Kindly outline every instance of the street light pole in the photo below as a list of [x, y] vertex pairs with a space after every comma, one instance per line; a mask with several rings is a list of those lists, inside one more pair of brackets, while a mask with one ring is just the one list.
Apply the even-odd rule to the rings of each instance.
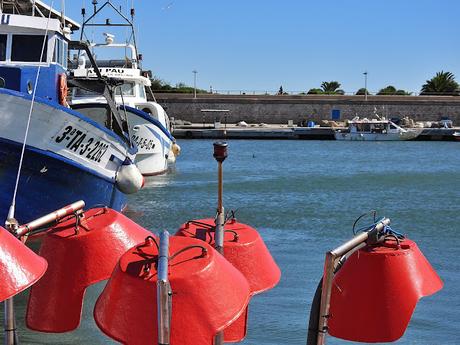
[[367, 101], [367, 97], [368, 93], [367, 88], [367, 76], [368, 72], [366, 71], [362, 74], [364, 74], [365, 80], [365, 101]]
[[194, 73], [194, 98], [196, 98], [196, 77], [198, 76], [196, 76], [198, 72], [195, 70], [193, 70], [192, 73]]

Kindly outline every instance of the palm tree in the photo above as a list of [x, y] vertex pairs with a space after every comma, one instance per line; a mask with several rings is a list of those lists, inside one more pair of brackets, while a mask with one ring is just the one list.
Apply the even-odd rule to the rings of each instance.
[[426, 82], [422, 87], [421, 91], [421, 95], [459, 95], [459, 84], [455, 81], [455, 77], [453, 73], [441, 71], [442, 72], [437, 72], [435, 76]]
[[324, 82], [321, 84], [321, 88], [325, 94], [336, 94], [341, 84], [336, 81], [333, 81], [329, 82]]

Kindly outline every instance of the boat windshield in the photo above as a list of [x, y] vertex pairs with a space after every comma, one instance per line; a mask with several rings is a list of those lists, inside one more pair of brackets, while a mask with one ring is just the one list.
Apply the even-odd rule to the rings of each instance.
[[[18, 62], [39, 62], [41, 54], [43, 42], [44, 42], [45, 36], [41, 35], [22, 35], [13, 35], [12, 41], [11, 60]], [[47, 39], [45, 42], [45, 46], [41, 62], [46, 62], [47, 56]]]
[[5, 61], [6, 59], [6, 51], [7, 35], [2, 35], [4, 34], [0, 35], [0, 61]]
[[[120, 96], [122, 91], [123, 92], [123, 96], [134, 96], [134, 83], [125, 83], [115, 89], [115, 94], [116, 96]], [[75, 97], [92, 97], [101, 96], [103, 95], [97, 93], [97, 92], [85, 90], [80, 88], [77, 88], [75, 93]]]
[[97, 92], [85, 90], [86, 89], [77, 88], [75, 92], [75, 96], [78, 97], [89, 97], [102, 96], [102, 95], [97, 93]]
[[124, 84], [116, 88], [115, 93], [116, 96], [120, 96], [122, 92], [123, 96], [134, 96], [134, 83], [124, 83]]

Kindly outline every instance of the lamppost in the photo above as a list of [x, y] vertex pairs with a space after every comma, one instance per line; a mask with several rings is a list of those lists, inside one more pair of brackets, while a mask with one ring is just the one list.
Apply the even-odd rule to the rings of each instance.
[[196, 76], [198, 72], [195, 70], [193, 70], [192, 73], [194, 73], [194, 98], [196, 98]]
[[364, 74], [365, 82], [365, 101], [367, 101], [367, 97], [368, 93], [367, 88], [367, 78], [368, 72], [366, 71], [362, 74]]

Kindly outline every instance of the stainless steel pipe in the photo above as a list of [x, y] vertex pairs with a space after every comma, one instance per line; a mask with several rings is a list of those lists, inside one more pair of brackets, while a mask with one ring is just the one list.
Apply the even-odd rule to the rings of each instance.
[[169, 252], [169, 233], [163, 230], [160, 234], [160, 238], [158, 262], [157, 296], [158, 342], [159, 345], [170, 345], [170, 335], [171, 327], [170, 323], [171, 317], [171, 290], [168, 278]]

